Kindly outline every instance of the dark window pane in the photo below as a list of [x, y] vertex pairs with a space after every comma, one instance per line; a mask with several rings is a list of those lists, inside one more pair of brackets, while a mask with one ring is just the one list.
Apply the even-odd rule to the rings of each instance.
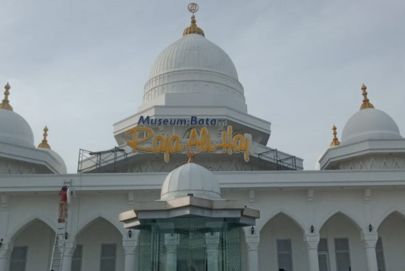
[[349, 246], [348, 239], [346, 238], [336, 238], [335, 241], [335, 250], [338, 251], [349, 251]]
[[11, 255], [10, 264], [10, 271], [25, 271], [26, 262], [27, 258], [27, 253], [28, 247], [24, 246], [25, 247], [14, 247]]
[[114, 271], [115, 269], [115, 259], [110, 259], [106, 260], [101, 260], [100, 271]]
[[292, 257], [291, 240], [287, 239], [278, 239], [277, 242], [278, 263], [278, 265], [279, 270], [290, 271], [294, 270], [293, 269], [292, 262]]
[[319, 271], [329, 271], [329, 265], [328, 254], [320, 254], [319, 256], [318, 254], [319, 266]]
[[73, 256], [72, 260], [72, 264], [71, 271], [81, 271], [82, 259], [82, 245], [76, 245], [76, 247]]
[[100, 269], [100, 271], [115, 271], [116, 251], [116, 244], [102, 244], [101, 249]]
[[349, 241], [347, 238], [336, 238], [335, 241], [335, 245], [336, 261], [337, 271], [346, 271], [350, 270], [351, 266], [350, 260]]
[[337, 271], [349, 271], [350, 265], [350, 258], [348, 253], [336, 253], [337, 269]]
[[27, 256], [27, 247], [25, 246], [23, 247], [14, 247], [12, 253], [11, 260], [14, 261], [25, 261]]
[[277, 240], [277, 248], [278, 252], [282, 252], [291, 253], [291, 240], [287, 239], [281, 239]]
[[326, 238], [321, 238], [319, 243], [318, 246], [318, 251], [321, 252], [326, 252], [328, 251], [327, 240]]
[[25, 262], [12, 262], [10, 266], [10, 271], [25, 271]]
[[385, 271], [385, 262], [384, 257], [383, 246], [381, 238], [379, 238], [376, 245], [376, 252], [377, 260], [378, 270], [381, 271]]
[[102, 258], [107, 257], [115, 257], [116, 253], [116, 244], [102, 244], [101, 251], [101, 256]]

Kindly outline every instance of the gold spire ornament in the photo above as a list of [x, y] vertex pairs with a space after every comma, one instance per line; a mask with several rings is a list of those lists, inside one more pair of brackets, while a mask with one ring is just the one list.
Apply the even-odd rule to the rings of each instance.
[[38, 145], [38, 148], [49, 149], [51, 149], [50, 145], [48, 143], [47, 139], [48, 135], [48, 131], [49, 131], [46, 125], [45, 128], [43, 130], [44, 134], [43, 132], [43, 138], [42, 142]]
[[333, 137], [332, 141], [330, 145], [330, 147], [335, 147], [340, 145], [340, 142], [337, 136], [337, 129], [335, 125], [333, 125], [332, 129], [333, 133]]
[[189, 3], [187, 8], [189, 12], [193, 13], [192, 14], [191, 21], [191, 25], [184, 30], [183, 35], [184, 36], [188, 35], [189, 34], [198, 34], [204, 36], [205, 36], [204, 31], [200, 28], [197, 25], [195, 17], [195, 13], [199, 10], [199, 6], [197, 3], [193, 2], [192, 2], [190, 3]]
[[0, 109], [9, 110], [9, 111], [13, 111], [13, 110], [12, 106], [11, 106], [8, 98], [10, 94], [9, 90], [10, 90], [11, 87], [8, 81], [4, 87], [5, 91], [4, 92], [4, 99], [3, 99], [1, 104], [0, 105]]
[[187, 158], [187, 163], [192, 163], [194, 158], [196, 155], [196, 154], [190, 151], [188, 153], [187, 151], [187, 156], [188, 160]]
[[368, 95], [367, 90], [367, 86], [363, 83], [361, 87], [363, 98], [364, 96], [363, 101], [360, 108], [361, 110], [364, 109], [370, 109], [374, 108], [374, 105], [370, 103], [370, 102], [367, 96]]

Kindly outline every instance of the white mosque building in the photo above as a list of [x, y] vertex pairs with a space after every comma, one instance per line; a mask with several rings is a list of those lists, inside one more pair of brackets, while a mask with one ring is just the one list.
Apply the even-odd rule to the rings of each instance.
[[[363, 99], [359, 94], [359, 106], [343, 128], [340, 141], [335, 127], [332, 142], [319, 160], [320, 170], [303, 170], [302, 159], [267, 146], [270, 135], [270, 122], [250, 115], [242, 86], [231, 58], [219, 47], [205, 37], [194, 16], [197, 7], [192, 4], [188, 7], [193, 13], [191, 25], [185, 29], [182, 37], [170, 45], [156, 58], [145, 86], [143, 102], [136, 113], [114, 124], [114, 136], [118, 146], [100, 153], [81, 150], [78, 174], [67, 174], [63, 159], [48, 144], [48, 130], [44, 128], [44, 139], [36, 148], [30, 126], [13, 108], [12, 90], [8, 83], [5, 87], [4, 98], [0, 106], [0, 271], [37, 271], [41, 270], [84, 271], [198, 271], [405, 271], [405, 140], [394, 120], [382, 110], [375, 108], [369, 99], [366, 86], [362, 86]], [[59, 190], [65, 185], [69, 187], [70, 202], [65, 223], [58, 223]]]

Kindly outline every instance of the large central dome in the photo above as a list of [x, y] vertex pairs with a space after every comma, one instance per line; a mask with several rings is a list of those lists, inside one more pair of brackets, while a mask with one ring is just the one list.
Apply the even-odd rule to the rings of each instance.
[[178, 40], [162, 51], [153, 64], [150, 74], [150, 79], [168, 72], [190, 70], [208, 71], [222, 74], [237, 80], [238, 78], [236, 69], [232, 61], [226, 53], [218, 46], [208, 40], [204, 36], [197, 34], [189, 34]]
[[188, 33], [162, 51], [155, 61], [151, 70], [149, 79], [145, 86], [143, 108], [157, 105], [172, 106], [215, 106], [226, 107], [243, 112], [247, 112], [243, 88], [238, 79], [237, 71], [230, 57], [218, 46], [206, 39], [202, 34]]

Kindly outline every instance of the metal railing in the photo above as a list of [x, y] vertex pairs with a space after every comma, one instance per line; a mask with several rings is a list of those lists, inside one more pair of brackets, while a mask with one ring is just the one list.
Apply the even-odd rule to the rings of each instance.
[[116, 168], [117, 162], [121, 160], [126, 159], [128, 155], [125, 150], [118, 147], [113, 148], [108, 150], [96, 152], [90, 151], [84, 149], [80, 149], [79, 152], [77, 172], [79, 173], [86, 172], [93, 172], [100, 168], [104, 166], [111, 165], [113, 167], [112, 171], [114, 172]]

